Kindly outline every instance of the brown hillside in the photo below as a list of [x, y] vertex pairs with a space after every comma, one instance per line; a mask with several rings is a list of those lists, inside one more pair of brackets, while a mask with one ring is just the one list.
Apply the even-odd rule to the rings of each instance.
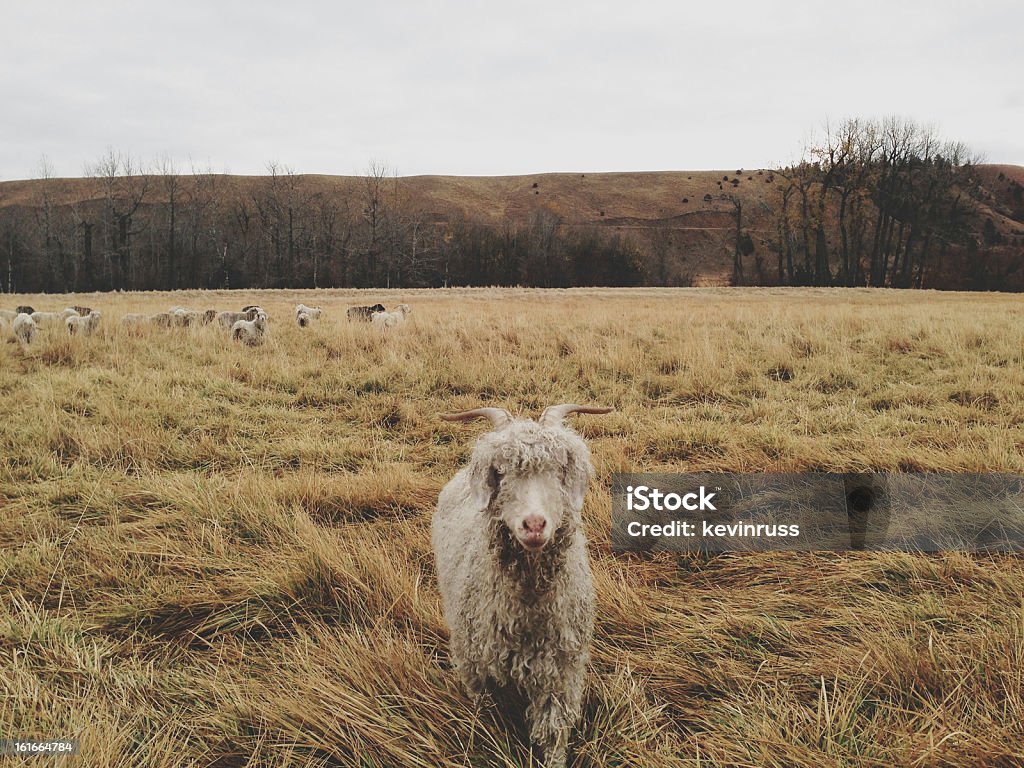
[[983, 206], [986, 213], [992, 217], [1000, 233], [1011, 238], [1024, 239], [1024, 167], [1009, 165], [986, 165], [978, 168], [977, 175], [982, 189], [971, 191], [975, 198]]
[[[737, 196], [744, 206], [744, 226], [761, 244], [770, 229], [775, 196], [771, 171], [730, 171], [549, 174], [497, 177], [417, 176], [385, 181], [386, 192], [393, 196], [395, 180], [400, 201], [428, 221], [440, 223], [458, 218], [494, 226], [526, 225], [537, 211], [555, 214], [566, 227], [596, 226], [631, 237], [643, 251], [651, 248], [654, 237], [670, 255], [680, 280], [695, 279], [697, 283], [720, 284], [727, 278], [731, 263], [731, 240], [734, 224], [731, 202], [720, 197], [728, 192]], [[74, 205], [104, 199], [102, 180], [89, 178], [0, 182], [0, 206], [39, 207], [46, 184], [54, 205]], [[298, 177], [301, 194], [328, 194], [358, 210], [366, 193], [366, 178], [309, 174]], [[217, 178], [224, 196], [249, 197], [267, 177], [225, 176]], [[167, 199], [159, 177], [150, 177], [145, 202], [158, 205]]]
[[[534, 210], [545, 209], [561, 217], [566, 224], [602, 223], [602, 219], [632, 219], [656, 222], [698, 211], [725, 210], [719, 201], [705, 203], [702, 196], [709, 194], [716, 199], [723, 191], [734, 192], [746, 201], [773, 203], [770, 171], [744, 171], [741, 175], [728, 171], [666, 172], [575, 174], [545, 174], [497, 177], [416, 176], [397, 178], [400, 195], [423, 213], [446, 218], [457, 212], [469, 219], [492, 223], [528, 217]], [[38, 206], [44, 184], [48, 186], [55, 205], [75, 204], [104, 198], [102, 181], [90, 178], [0, 181], [0, 207], [12, 205]], [[365, 186], [364, 177], [311, 175], [298, 176], [304, 193], [329, 192], [341, 196], [361, 196]], [[227, 176], [222, 178], [235, 194], [248, 194], [265, 176]], [[157, 203], [167, 201], [158, 176], [151, 178], [146, 202]]]
[[[630, 237], [645, 254], [666, 253], [673, 272], [670, 284], [722, 284], [731, 271], [735, 227], [734, 206], [726, 196], [733, 195], [743, 205], [743, 229], [751, 235], [758, 255], [772, 262], [767, 246], [775, 234], [775, 216], [779, 201], [780, 180], [768, 169], [732, 169], [715, 171], [671, 171], [608, 173], [562, 173], [496, 177], [419, 176], [386, 179], [385, 192], [427, 222], [443, 223], [457, 218], [493, 226], [525, 226], [539, 210], [558, 216], [564, 228], [595, 226]], [[976, 201], [980, 228], [984, 218], [991, 219], [1005, 247], [1019, 247], [1024, 241], [1024, 205], [1021, 201], [1024, 167], [991, 164], [977, 168], [978, 187], [966, 192]], [[87, 178], [0, 182], [0, 209], [9, 206], [38, 207], [46, 184], [55, 205], [73, 205], [104, 199], [102, 180]], [[346, 203], [350, 210], [361, 211], [366, 194], [366, 178], [309, 174], [296, 177], [300, 197], [320, 193]], [[223, 200], [248, 198], [267, 180], [266, 176], [218, 176], [216, 185]], [[146, 204], [158, 204], [167, 201], [161, 177], [149, 177]], [[182, 179], [187, 188], [191, 178]]]

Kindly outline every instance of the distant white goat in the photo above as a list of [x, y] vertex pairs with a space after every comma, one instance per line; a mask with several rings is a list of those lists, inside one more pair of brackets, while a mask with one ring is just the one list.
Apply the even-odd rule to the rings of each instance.
[[260, 306], [253, 305], [246, 308], [241, 312], [233, 312], [229, 311], [221, 312], [216, 316], [217, 321], [220, 326], [227, 330], [233, 329], [234, 325], [240, 320], [253, 320], [257, 317], [259, 313], [263, 313], [266, 320], [266, 313]]
[[232, 339], [236, 341], [242, 341], [251, 346], [262, 344], [266, 333], [266, 328], [267, 316], [261, 309], [253, 320], [237, 320], [232, 327]]
[[85, 336], [92, 335], [98, 326], [101, 316], [100, 311], [92, 310], [87, 316], [83, 317], [76, 314], [66, 318], [65, 322], [69, 335], [81, 335]]
[[488, 691], [500, 705], [517, 700], [511, 690], [525, 698], [530, 739], [542, 749], [546, 768], [563, 768], [571, 729], [580, 716], [595, 609], [594, 587], [581, 520], [585, 490], [593, 471], [588, 448], [582, 438], [562, 421], [570, 413], [608, 413], [611, 409], [565, 404], [546, 408], [539, 420], [515, 419], [504, 408], [481, 408], [441, 418], [452, 422], [488, 417], [495, 429], [479, 438], [468, 462], [441, 491], [432, 523], [432, 542], [445, 620], [450, 630], [451, 657], [465, 686], [475, 698]]
[[31, 344], [37, 336], [38, 330], [37, 325], [30, 314], [24, 313], [20, 313], [15, 318], [12, 324], [12, 330], [16, 338], [25, 345]]
[[122, 325], [126, 327], [137, 327], [146, 325], [151, 322], [151, 318], [147, 315], [134, 313], [130, 313], [123, 316], [121, 320]]
[[45, 312], [37, 311], [30, 314], [33, 320], [39, 328], [54, 327], [58, 327], [69, 317], [78, 316], [78, 314], [73, 308], [68, 308], [60, 312]]
[[318, 307], [308, 307], [304, 304], [297, 304], [295, 308], [295, 322], [299, 324], [299, 328], [304, 328], [315, 320], [319, 320], [322, 310]]
[[319, 307], [309, 307], [300, 303], [295, 307], [296, 315], [306, 313], [313, 320], [319, 320], [321, 317], [322, 309]]
[[404, 322], [409, 313], [411, 313], [411, 308], [406, 304], [400, 304], [392, 312], [379, 312], [372, 315], [371, 321], [375, 326], [383, 328], [389, 328], [394, 327]]
[[184, 307], [176, 306], [170, 309], [167, 314], [170, 316], [170, 324], [175, 327], [190, 327], [194, 325], [198, 325], [204, 322], [204, 317], [203, 313]]

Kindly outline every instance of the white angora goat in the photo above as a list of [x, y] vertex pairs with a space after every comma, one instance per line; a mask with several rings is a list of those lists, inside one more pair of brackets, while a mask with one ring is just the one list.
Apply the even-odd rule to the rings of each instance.
[[441, 491], [432, 524], [432, 539], [445, 619], [450, 631], [451, 656], [465, 686], [476, 699], [488, 691], [498, 704], [525, 699], [530, 740], [542, 749], [547, 768], [564, 767], [570, 731], [580, 715], [594, 616], [595, 595], [581, 519], [584, 494], [593, 471], [588, 448], [582, 438], [562, 421], [570, 413], [608, 413], [611, 409], [566, 404], [547, 408], [539, 420], [515, 419], [503, 408], [482, 408], [441, 418], [454, 422], [488, 417], [496, 429], [480, 437], [467, 464]]
[[19, 313], [15, 318], [12, 324], [12, 331], [14, 335], [22, 344], [27, 345], [31, 344], [36, 338], [38, 331], [37, 325], [29, 313]]
[[98, 326], [101, 318], [101, 312], [92, 309], [87, 316], [72, 315], [66, 318], [65, 323], [69, 335], [81, 334], [82, 335], [92, 335]]
[[379, 312], [371, 314], [371, 321], [373, 325], [384, 329], [394, 327], [404, 322], [412, 310], [408, 304], [399, 304], [392, 312]]
[[240, 320], [234, 323], [232, 327], [232, 339], [236, 341], [241, 341], [250, 346], [256, 346], [263, 343], [266, 332], [267, 315], [260, 309], [256, 315], [255, 319], [250, 321], [244, 320]]
[[314, 320], [318, 320], [321, 318], [322, 310], [320, 307], [308, 307], [300, 303], [295, 307], [296, 315], [296, 321], [299, 327], [306, 327]]

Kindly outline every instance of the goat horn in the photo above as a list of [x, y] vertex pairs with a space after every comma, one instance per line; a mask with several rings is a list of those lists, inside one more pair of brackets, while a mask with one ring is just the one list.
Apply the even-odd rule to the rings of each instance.
[[489, 407], [485, 407], [454, 414], [440, 414], [442, 420], [454, 422], [463, 422], [485, 417], [489, 419], [495, 428], [501, 427], [507, 424], [512, 420], [512, 416], [508, 410], [501, 408]]
[[615, 408], [605, 407], [586, 406], [573, 404], [562, 404], [545, 408], [540, 418], [540, 423], [545, 426], [556, 426], [561, 423], [565, 416], [573, 413], [594, 414], [605, 414], [613, 411]]

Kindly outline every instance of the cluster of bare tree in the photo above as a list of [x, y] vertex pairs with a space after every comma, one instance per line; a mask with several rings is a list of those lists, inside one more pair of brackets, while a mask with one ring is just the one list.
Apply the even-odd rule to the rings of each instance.
[[[59, 185], [47, 160], [43, 158], [36, 204], [5, 206], [0, 213], [0, 232], [4, 242], [1, 258], [6, 276], [0, 283], [4, 291], [49, 292], [190, 287], [206, 283], [196, 276], [209, 268], [210, 255], [220, 246], [220, 188], [223, 177], [196, 171], [186, 176], [179, 173], [170, 161], [161, 159], [154, 174], [143, 173], [135, 158], [111, 150], [87, 170], [100, 194], [72, 195], [72, 202], [58, 203]], [[152, 198], [161, 194], [164, 201], [156, 205]]]
[[609, 234], [595, 227], [567, 227], [558, 216], [542, 208], [531, 215], [526, 227], [508, 223], [498, 228], [461, 219], [449, 222], [444, 231], [444, 241], [439, 251], [442, 256], [439, 285], [524, 285], [540, 287], [565, 287], [590, 285], [633, 286], [642, 282], [641, 255], [631, 242], [617, 234]]
[[782, 180], [777, 218], [777, 281], [793, 285], [864, 285], [920, 288], [928, 283], [930, 272], [938, 272], [952, 247], [967, 248], [973, 240], [969, 225], [973, 199], [965, 192], [973, 183], [971, 176], [974, 163], [963, 144], [940, 140], [932, 130], [907, 120], [892, 118], [881, 121], [848, 120], [836, 129], [827, 129], [823, 141], [808, 148], [800, 162], [774, 172]]
[[594, 229], [568, 229], [555, 215], [539, 210], [526, 225], [509, 223], [496, 227], [459, 220], [427, 219], [410, 204], [399, 178], [382, 165], [372, 164], [359, 187], [345, 192], [270, 162], [267, 176], [241, 181], [200, 169], [182, 174], [169, 159], [160, 159], [150, 173], [141, 173], [137, 160], [111, 150], [88, 170], [92, 194], [73, 196], [74, 202], [57, 204], [55, 194], [59, 184], [44, 161], [36, 204], [0, 207], [0, 289], [9, 292], [275, 287], [408, 287], [454, 285], [632, 285], [639, 281], [635, 250], [627, 241]]

